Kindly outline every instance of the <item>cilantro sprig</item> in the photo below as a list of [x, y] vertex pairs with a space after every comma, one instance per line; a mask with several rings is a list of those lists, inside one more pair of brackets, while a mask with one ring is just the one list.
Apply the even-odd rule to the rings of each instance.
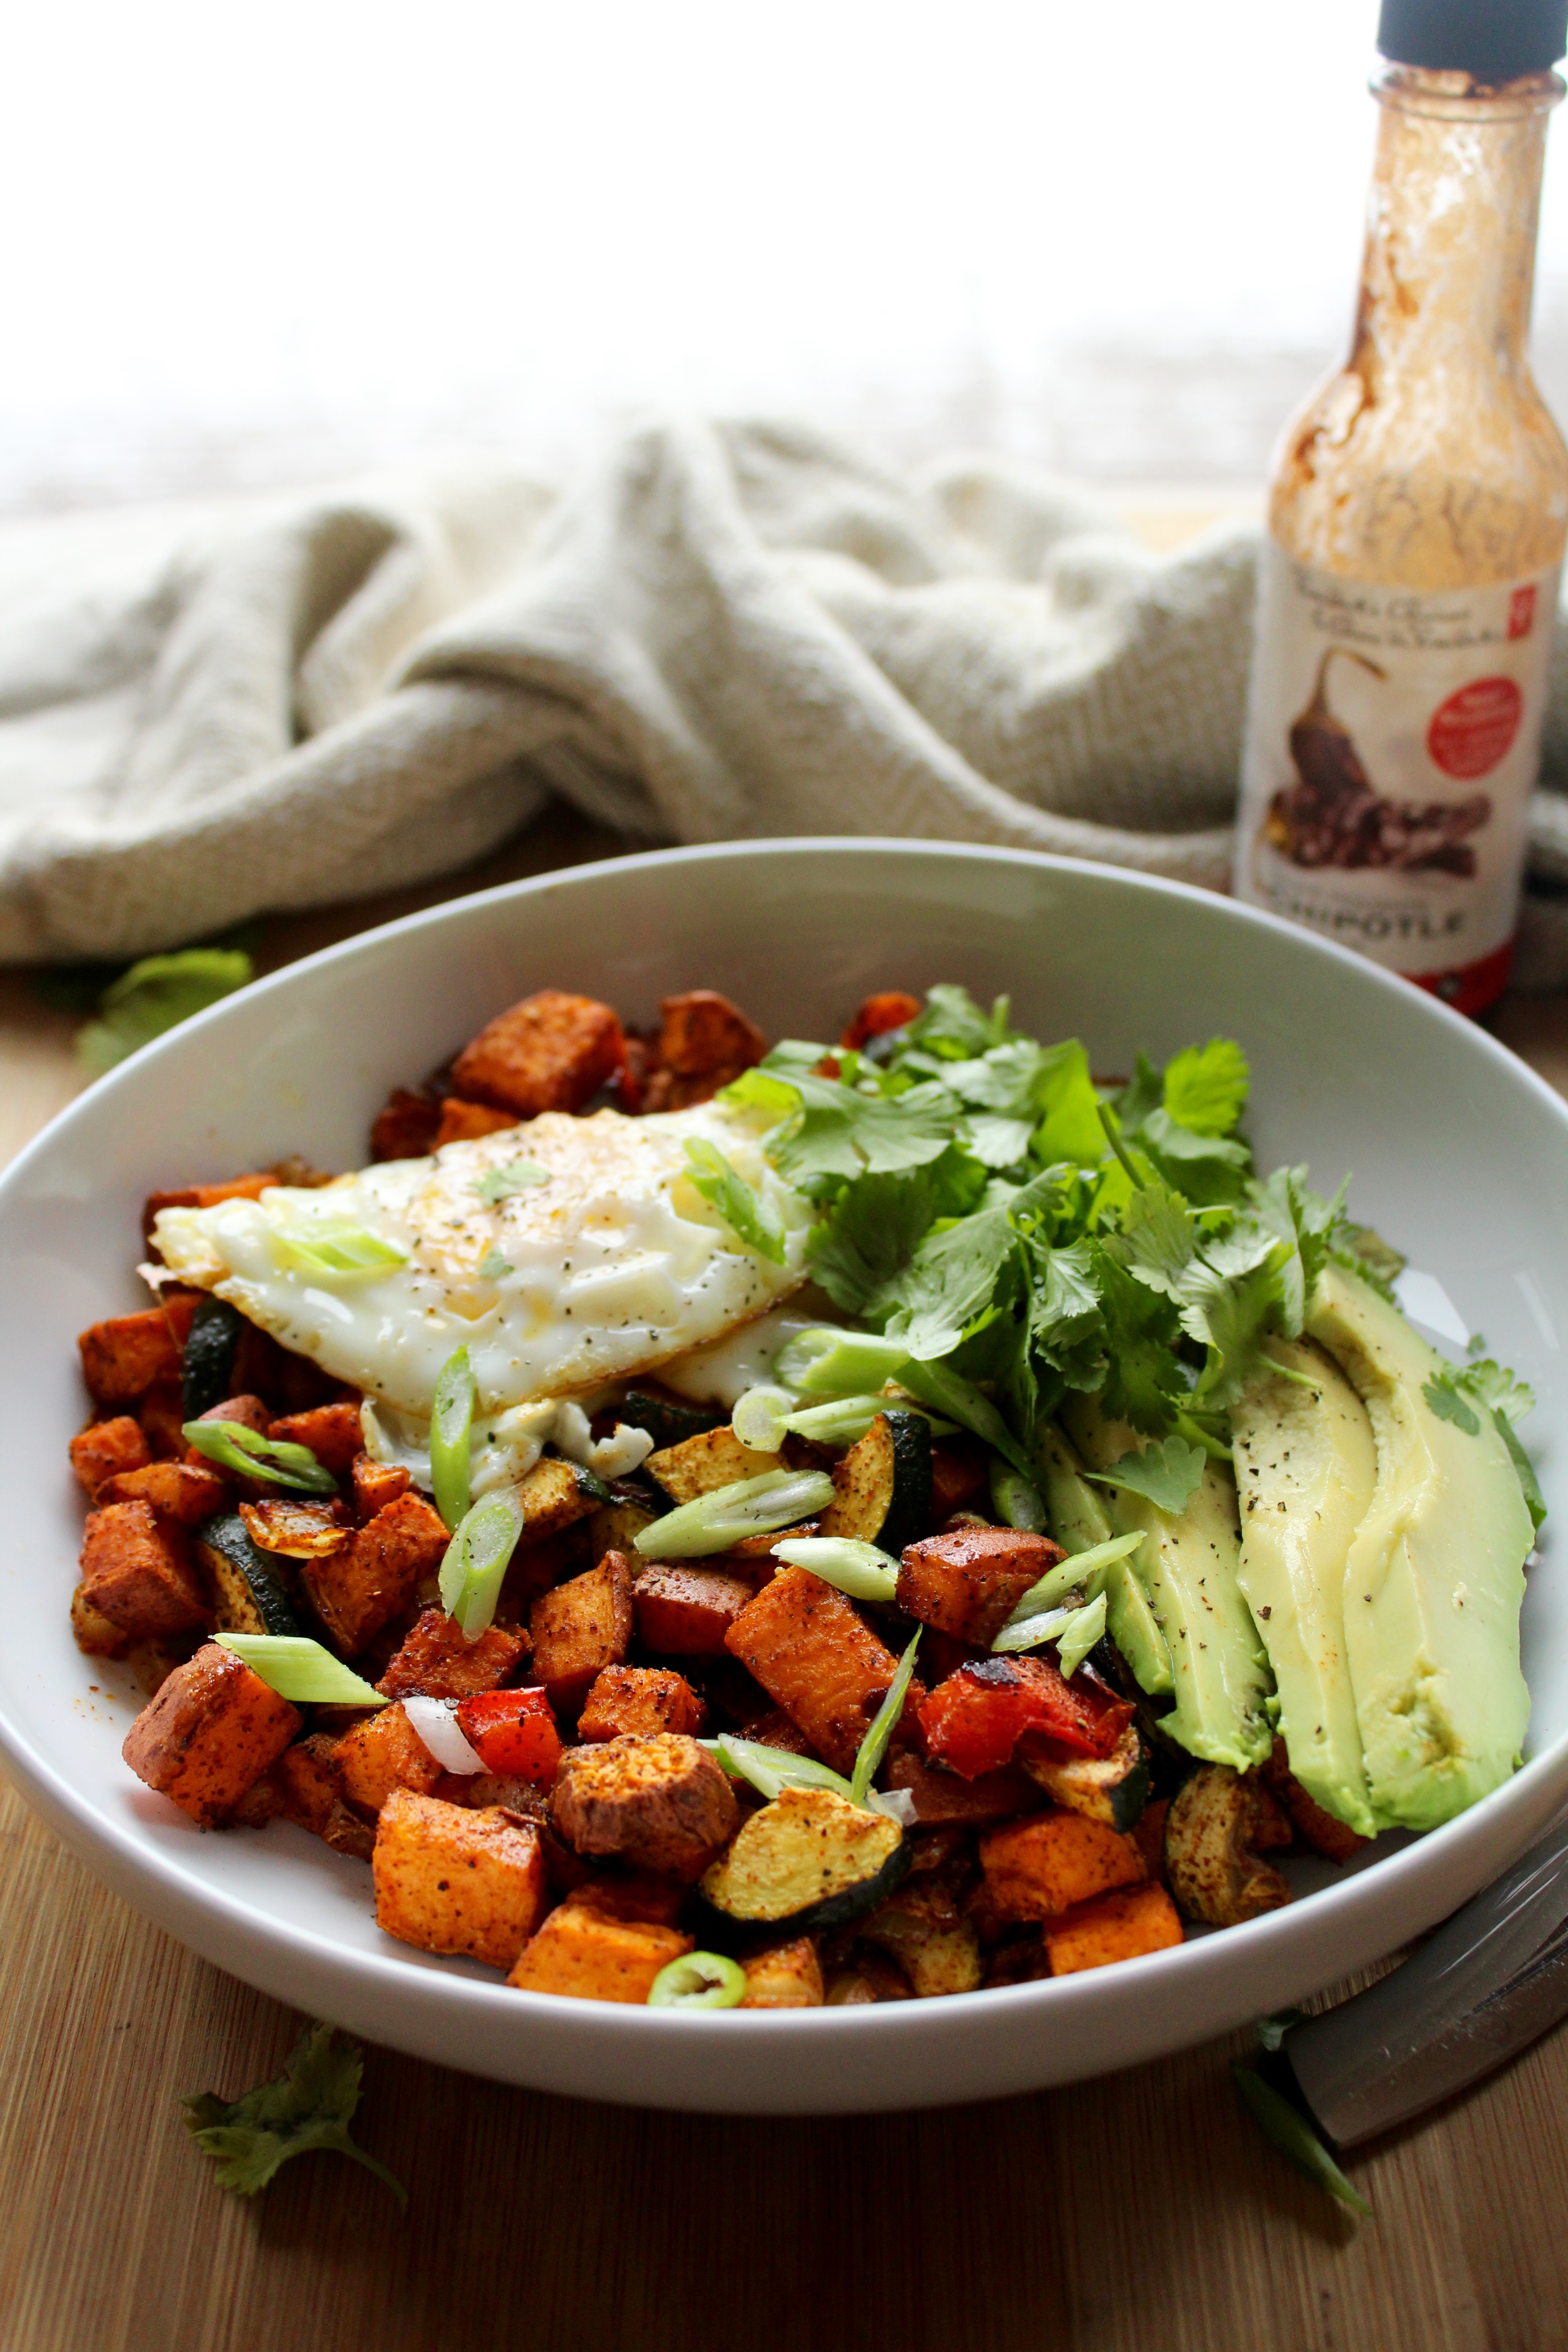
[[367, 2169], [407, 2208], [407, 2191], [387, 2168], [353, 2139], [349, 2127], [360, 2100], [363, 2061], [361, 2047], [328, 2023], [318, 2021], [309, 2028], [279, 2076], [227, 2104], [210, 2092], [184, 2098], [184, 2121], [198, 2148], [215, 2161], [216, 2184], [241, 2196], [254, 2196], [269, 2183], [284, 2162], [297, 2156], [320, 2149], [344, 2154]]

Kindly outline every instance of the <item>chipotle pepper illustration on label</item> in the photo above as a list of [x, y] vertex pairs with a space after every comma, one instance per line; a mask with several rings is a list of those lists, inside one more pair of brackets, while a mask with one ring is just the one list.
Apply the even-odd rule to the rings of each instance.
[[[1298, 866], [1439, 871], [1471, 878], [1476, 873], [1475, 852], [1465, 837], [1489, 821], [1492, 802], [1484, 793], [1458, 803], [1413, 803], [1378, 793], [1363, 763], [1352, 736], [1328, 703], [1329, 666], [1337, 656], [1354, 662], [1379, 681], [1386, 682], [1387, 670], [1350, 648], [1332, 645], [1319, 664], [1311, 698], [1289, 730], [1288, 744], [1297, 782], [1273, 794], [1263, 832], [1269, 845]], [[1481, 698], [1485, 714], [1464, 735], [1467, 757], [1474, 757], [1479, 726], [1488, 727], [1488, 749], [1499, 734], [1495, 695]], [[1522, 702], [1510, 679], [1480, 681], [1481, 688], [1506, 688], [1513, 698], [1512, 726], [1487, 766], [1502, 757], [1517, 728]], [[1448, 698], [1433, 720], [1428, 741], [1450, 712], [1479, 690], [1468, 687]], [[1486, 769], [1439, 762], [1452, 774], [1475, 775]], [[1450, 730], [1457, 741], [1467, 722], [1459, 719]]]

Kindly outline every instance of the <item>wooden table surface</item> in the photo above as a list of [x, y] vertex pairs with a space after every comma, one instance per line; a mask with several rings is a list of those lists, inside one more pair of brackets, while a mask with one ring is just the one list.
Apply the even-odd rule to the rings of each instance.
[[[179, 2096], [211, 2087], [228, 2098], [278, 2070], [302, 2021], [180, 1948], [99, 1885], [9, 1790], [0, 1790], [0, 2352], [411, 2352], [458, 2344], [573, 2352], [837, 2352], [839, 2346], [963, 2352], [1555, 2352], [1568, 2341], [1568, 2035], [1557, 2035], [1465, 2102], [1377, 2146], [1352, 2167], [1377, 2217], [1359, 2227], [1287, 2168], [1238, 2111], [1225, 2064], [1247, 2036], [1089, 2085], [966, 2109], [826, 2122], [720, 2120], [609, 2109], [501, 2088], [373, 2048], [357, 2130], [411, 2190], [407, 2219], [367, 2174], [331, 2156], [299, 2159], [254, 2203], [223, 2194], [182, 2126]], [[24, 974], [0, 975], [0, 1156], [7, 1158], [78, 1089], [69, 1019], [42, 1008]], [[487, 881], [613, 852], [621, 845], [573, 822], [551, 819], [512, 856], [422, 893], [269, 926], [261, 961], [268, 968], [392, 914]], [[1498, 1033], [1568, 1093], [1568, 1001], [1509, 1003]]]

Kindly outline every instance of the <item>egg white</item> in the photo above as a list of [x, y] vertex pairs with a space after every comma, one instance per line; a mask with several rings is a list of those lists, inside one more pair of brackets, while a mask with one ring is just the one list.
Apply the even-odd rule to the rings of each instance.
[[[673, 1113], [633, 1118], [610, 1109], [583, 1118], [552, 1112], [479, 1139], [448, 1144], [432, 1158], [380, 1163], [317, 1189], [270, 1188], [258, 1198], [160, 1213], [154, 1238], [170, 1275], [227, 1299], [261, 1328], [397, 1412], [427, 1421], [439, 1370], [460, 1344], [468, 1347], [483, 1412], [598, 1389], [721, 1339], [769, 1308], [802, 1283], [811, 1205], [765, 1162], [759, 1144], [768, 1118], [710, 1102]], [[695, 1138], [714, 1143], [746, 1182], [775, 1206], [786, 1234], [783, 1265], [745, 1246], [695, 1189], [684, 1149]], [[398, 1265], [367, 1274], [323, 1275], [290, 1253], [285, 1235], [308, 1234], [313, 1224], [363, 1229], [405, 1255]], [[481, 1179], [521, 1159], [539, 1164], [548, 1179], [488, 1204], [478, 1192]]]

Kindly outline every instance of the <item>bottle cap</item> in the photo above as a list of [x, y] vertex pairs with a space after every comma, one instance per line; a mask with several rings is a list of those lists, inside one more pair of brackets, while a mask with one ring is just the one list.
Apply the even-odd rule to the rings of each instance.
[[1376, 47], [1390, 61], [1430, 69], [1468, 72], [1476, 80], [1494, 86], [1516, 78], [1550, 69], [1568, 51], [1568, 0], [1383, 0]]

